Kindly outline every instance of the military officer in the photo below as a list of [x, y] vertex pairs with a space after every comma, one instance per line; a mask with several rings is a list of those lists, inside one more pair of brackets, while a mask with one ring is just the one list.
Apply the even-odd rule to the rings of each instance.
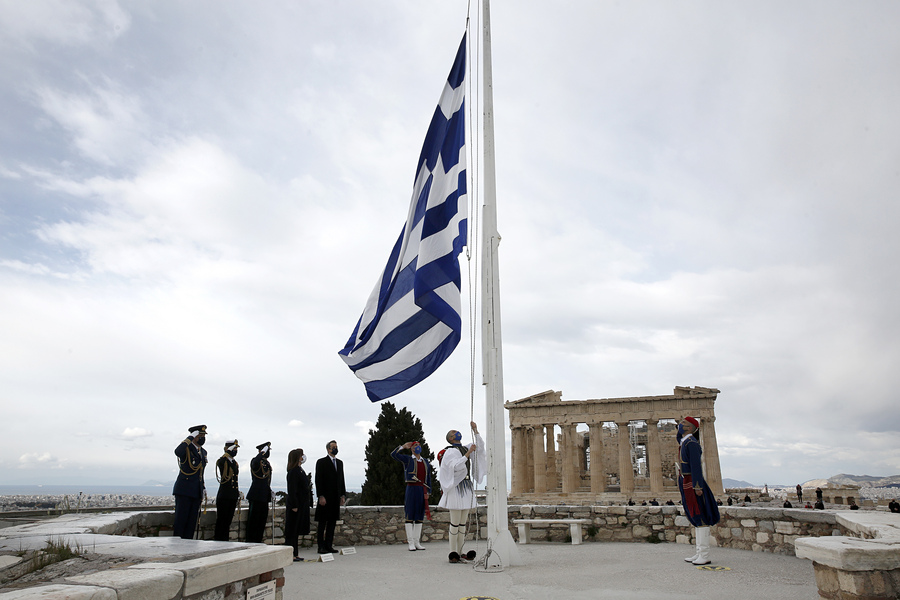
[[219, 486], [216, 498], [216, 504], [217, 514], [214, 539], [218, 541], [229, 541], [229, 532], [236, 507], [242, 496], [238, 483], [239, 465], [235, 458], [239, 448], [238, 439], [225, 441], [223, 454], [216, 462], [216, 474]]
[[178, 445], [174, 451], [178, 461], [179, 473], [173, 489], [173, 494], [175, 498], [174, 535], [186, 539], [193, 539], [202, 502], [206, 495], [204, 477], [204, 473], [207, 462], [207, 451], [202, 448], [206, 438], [206, 425], [198, 425], [189, 428], [189, 435]]
[[251, 485], [247, 495], [249, 506], [247, 522], [246, 542], [253, 543], [261, 543], [263, 540], [269, 507], [272, 497], [271, 483], [272, 469], [268, 459], [270, 455], [271, 447], [270, 441], [257, 446], [258, 453], [251, 461], [250, 467], [251, 473]]

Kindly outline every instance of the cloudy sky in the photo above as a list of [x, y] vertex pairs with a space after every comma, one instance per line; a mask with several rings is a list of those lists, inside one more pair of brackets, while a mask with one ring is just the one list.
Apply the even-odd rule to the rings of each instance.
[[[0, 3], [0, 483], [134, 484], [175, 479], [174, 448], [192, 424], [207, 423], [214, 458], [227, 437], [241, 439], [245, 463], [257, 443], [272, 441], [278, 466], [289, 449], [302, 446], [313, 461], [332, 437], [339, 441], [350, 488], [362, 484], [367, 433], [381, 411], [338, 357], [403, 225], [421, 142], [467, 22], [464, 1], [381, 2], [38, 0]], [[894, 2], [654, 2], [494, 0], [493, 7], [494, 89], [506, 396], [510, 401], [552, 388], [573, 399], [669, 394], [676, 385], [718, 387], [717, 422], [723, 477], [784, 485], [844, 473], [882, 475], [900, 474], [898, 269], [900, 208], [900, 5]], [[469, 342], [467, 338], [434, 377], [393, 400], [421, 418], [431, 447], [470, 419]], [[484, 421], [484, 391], [476, 384], [473, 418]]]

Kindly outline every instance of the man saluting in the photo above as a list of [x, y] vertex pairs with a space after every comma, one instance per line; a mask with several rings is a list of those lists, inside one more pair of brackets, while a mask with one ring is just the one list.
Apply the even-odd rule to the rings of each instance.
[[193, 539], [205, 490], [204, 473], [207, 462], [207, 451], [202, 448], [206, 438], [206, 425], [197, 425], [189, 429], [189, 434], [176, 448], [174, 452], [178, 460], [179, 473], [172, 492], [175, 498], [175, 509], [173, 535], [185, 539]]

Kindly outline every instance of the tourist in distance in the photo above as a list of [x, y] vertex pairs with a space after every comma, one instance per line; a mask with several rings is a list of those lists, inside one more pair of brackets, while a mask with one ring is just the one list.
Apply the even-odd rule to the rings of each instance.
[[271, 450], [271, 442], [266, 442], [257, 446], [258, 453], [251, 461], [250, 465], [251, 477], [251, 485], [247, 495], [249, 506], [246, 528], [246, 543], [262, 543], [269, 512], [269, 504], [272, 499], [271, 481], [272, 471], [271, 465], [268, 460]]
[[478, 432], [474, 421], [469, 425], [475, 437], [475, 444], [462, 445], [462, 433], [454, 429], [447, 432], [446, 439], [449, 445], [438, 453], [439, 470], [438, 478], [442, 488], [442, 496], [438, 506], [448, 509], [450, 513], [449, 534], [450, 553], [449, 560], [453, 564], [475, 559], [476, 555], [474, 550], [470, 551], [463, 557], [462, 552], [465, 542], [467, 522], [470, 510], [475, 507], [474, 485], [482, 481], [486, 473], [486, 453], [483, 440]]
[[[391, 457], [404, 464], [404, 478], [406, 486], [404, 503], [405, 517], [405, 528], [407, 536], [408, 547], [409, 551], [425, 550], [420, 541], [423, 522], [426, 514], [431, 487], [430, 464], [421, 454], [422, 450], [421, 444], [417, 441], [412, 441], [399, 446], [391, 452]], [[401, 453], [401, 449], [411, 451], [411, 455]]]
[[178, 461], [179, 474], [174, 485], [173, 492], [175, 499], [175, 507], [173, 535], [185, 539], [190, 539], [194, 537], [202, 502], [206, 495], [204, 477], [204, 473], [207, 462], [207, 451], [202, 448], [206, 438], [206, 425], [197, 425], [189, 429], [189, 435], [178, 445], [174, 451]]
[[784, 504], [783, 503], [783, 508], [793, 508], [793, 507], [790, 501], [786, 497]]
[[891, 513], [900, 513], [900, 503], [898, 503], [896, 498], [894, 499], [888, 503], [888, 508]]
[[705, 565], [711, 562], [709, 555], [710, 528], [719, 522], [719, 511], [711, 490], [703, 477], [701, 458], [702, 451], [699, 439], [699, 421], [693, 417], [685, 417], [679, 424], [676, 438], [680, 446], [680, 472], [678, 482], [686, 517], [695, 528], [696, 550], [694, 555], [684, 560], [695, 565]]
[[802, 495], [803, 493], [801, 484], [797, 484], [796, 487], [796, 491], [798, 499], [798, 503], [802, 503], [803, 502]]
[[216, 476], [219, 486], [216, 498], [216, 518], [214, 539], [218, 541], [229, 541], [229, 533], [237, 504], [243, 496], [239, 489], [238, 481], [239, 465], [235, 459], [239, 446], [237, 439], [225, 441], [223, 455], [216, 461]]
[[316, 494], [318, 498], [315, 511], [315, 518], [317, 522], [317, 536], [318, 554], [324, 554], [336, 552], [333, 546], [334, 532], [336, 523], [340, 516], [340, 507], [346, 503], [346, 491], [342, 461], [336, 458], [338, 451], [337, 441], [333, 440], [326, 444], [327, 455], [316, 462], [315, 479]]
[[817, 487], [815, 491], [817, 501], [823, 501], [823, 492], [821, 488]]
[[294, 561], [299, 561], [299, 551], [298, 536], [310, 534], [310, 491], [309, 478], [301, 465], [306, 462], [306, 456], [301, 447], [289, 452], [287, 463], [287, 495], [285, 501], [285, 525], [284, 530], [285, 544], [292, 547]]

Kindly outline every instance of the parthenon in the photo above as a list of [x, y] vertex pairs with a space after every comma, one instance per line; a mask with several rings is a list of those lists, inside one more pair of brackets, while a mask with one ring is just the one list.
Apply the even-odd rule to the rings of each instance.
[[551, 390], [506, 403], [512, 435], [511, 459], [512, 463], [511, 501], [525, 504], [565, 502], [575, 504], [624, 503], [631, 499], [639, 503], [656, 499], [661, 502], [678, 499], [675, 465], [678, 455], [676, 435], [677, 422], [685, 416], [698, 417], [702, 424], [700, 430], [705, 476], [716, 497], [724, 496], [715, 430], [714, 405], [719, 389], [698, 387], [675, 387], [673, 395], [563, 401], [561, 392]]

